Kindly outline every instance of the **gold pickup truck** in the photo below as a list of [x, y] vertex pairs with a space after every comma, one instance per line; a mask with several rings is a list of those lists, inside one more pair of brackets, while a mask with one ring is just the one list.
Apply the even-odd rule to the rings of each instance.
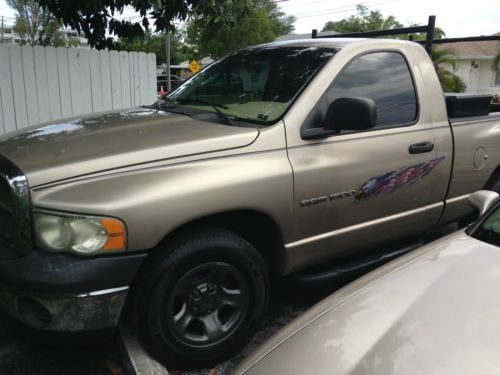
[[[32, 327], [45, 330], [82, 331], [116, 326], [126, 304], [147, 349], [171, 368], [205, 367], [233, 354], [249, 341], [264, 315], [270, 295], [270, 279], [320, 265], [370, 256], [381, 244], [421, 232], [438, 225], [466, 218], [471, 212], [466, 203], [470, 193], [481, 188], [500, 192], [500, 116], [489, 112], [489, 97], [451, 96], [446, 103], [434, 66], [423, 48], [416, 43], [396, 40], [312, 39], [267, 44], [239, 51], [202, 70], [153, 106], [60, 121], [5, 135], [0, 141], [0, 306]], [[449, 119], [446, 104], [456, 117]]]

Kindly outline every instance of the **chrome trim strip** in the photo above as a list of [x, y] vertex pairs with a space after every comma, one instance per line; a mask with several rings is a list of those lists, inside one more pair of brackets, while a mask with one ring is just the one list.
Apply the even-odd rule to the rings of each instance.
[[358, 224], [328, 232], [296, 241], [291, 243], [285, 244], [285, 248], [289, 249], [325, 239], [331, 237], [375, 225], [394, 220], [414, 215], [425, 211], [443, 206], [443, 202], [439, 202], [434, 204], [429, 205], [416, 209], [393, 215], [388, 216], [370, 221]]
[[446, 202], [446, 204], [450, 204], [462, 201], [468, 199], [471, 194], [467, 194], [463, 195], [448, 199], [444, 202]]

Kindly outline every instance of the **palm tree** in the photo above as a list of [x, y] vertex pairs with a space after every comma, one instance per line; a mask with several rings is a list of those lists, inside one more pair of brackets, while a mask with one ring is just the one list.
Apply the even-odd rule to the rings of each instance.
[[465, 82], [458, 76], [454, 73], [457, 68], [457, 62], [456, 55], [451, 51], [444, 49], [440, 49], [432, 48], [431, 57], [443, 89], [446, 92], [463, 92], [466, 88]]

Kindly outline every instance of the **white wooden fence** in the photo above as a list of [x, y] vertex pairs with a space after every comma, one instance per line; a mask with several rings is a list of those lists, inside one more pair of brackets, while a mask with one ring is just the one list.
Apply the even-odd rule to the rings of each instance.
[[104, 51], [75, 48], [61, 48], [34, 46], [0, 45], [0, 134], [40, 123], [63, 118], [96, 112], [126, 108], [146, 104], [152, 104], [156, 97], [156, 58], [154, 54], [132, 52]]

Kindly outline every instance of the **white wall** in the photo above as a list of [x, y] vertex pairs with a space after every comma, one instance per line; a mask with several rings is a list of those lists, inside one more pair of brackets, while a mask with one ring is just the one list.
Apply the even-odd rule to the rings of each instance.
[[494, 85], [494, 72], [491, 67], [493, 59], [487, 59], [481, 60], [475, 59], [472, 65], [473, 59], [458, 60], [457, 70], [454, 72], [463, 79], [467, 86], [466, 92], [489, 93], [500, 94], [500, 86]]
[[63, 118], [97, 112], [127, 108], [153, 103], [156, 99], [156, 56], [151, 54], [132, 52], [103, 51], [74, 48], [60, 48], [36, 46], [0, 45], [0, 134], [33, 125]]

